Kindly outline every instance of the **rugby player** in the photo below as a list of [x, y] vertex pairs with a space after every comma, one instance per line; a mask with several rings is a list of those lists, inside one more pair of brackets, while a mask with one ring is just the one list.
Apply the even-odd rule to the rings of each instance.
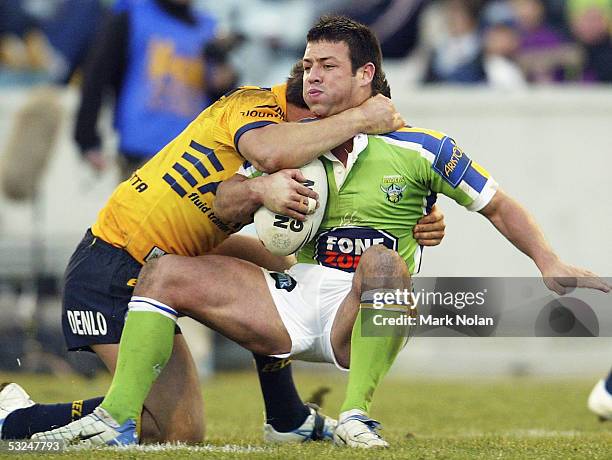
[[[420, 259], [418, 245], [409, 231], [441, 192], [470, 210], [480, 212], [518, 249], [531, 258], [539, 269], [547, 286], [558, 293], [576, 285], [607, 291], [611, 288], [589, 271], [564, 264], [552, 250], [534, 220], [520, 204], [503, 192], [485, 169], [469, 159], [452, 138], [436, 131], [417, 128], [403, 128], [386, 135], [358, 135], [323, 156], [330, 183], [327, 213], [315, 239], [298, 255], [298, 262], [285, 273], [271, 272], [247, 261], [219, 255], [197, 257], [165, 256], [151, 261], [143, 269], [130, 304], [118, 360], [123, 364], [117, 369], [110, 390], [99, 408], [86, 418], [40, 436], [36, 439], [78, 439], [86, 436], [91, 444], [128, 443], [136, 416], [140, 413], [146, 392], [137, 399], [129, 387], [133, 373], [150, 374], [150, 369], [163, 369], [172, 348], [171, 338], [178, 314], [186, 314], [215, 329], [255, 353], [333, 363], [342, 368], [350, 368], [349, 384], [333, 439], [339, 444], [364, 448], [389, 446], [376, 431], [378, 423], [367, 416], [374, 391], [404, 344], [405, 336], [362, 337], [360, 304], [390, 290], [410, 288], [410, 274], [416, 270]], [[330, 116], [371, 97], [374, 85], [381, 80], [380, 46], [368, 28], [343, 17], [322, 18], [310, 31], [304, 58], [304, 99], [318, 117]], [[240, 206], [220, 210], [221, 195], [215, 211], [239, 224], [248, 220], [259, 204], [253, 201], [249, 207], [251, 181], [236, 180], [219, 188], [219, 195], [229, 193]], [[383, 243], [369, 247], [344, 271], [325, 257], [340, 236], [355, 242], [382, 238]], [[369, 51], [373, 58], [355, 67], [353, 58]]]
[[[238, 226], [227, 225], [212, 210], [218, 184], [233, 174], [245, 157], [267, 172], [308, 162], [325, 146], [331, 147], [346, 137], [361, 131], [385, 132], [404, 123], [390, 101], [381, 96], [345, 113], [309, 124], [280, 123], [313, 115], [305, 109], [300, 89], [287, 97], [284, 85], [269, 89], [246, 86], [223, 98], [203, 113], [178, 137], [128, 180], [118, 187], [73, 255], [66, 273], [63, 304], [63, 329], [69, 349], [95, 351], [112, 373], [117, 365], [118, 345], [130, 297], [143, 262], [164, 253], [194, 256], [212, 252], [238, 256], [274, 270], [285, 270], [293, 259], [273, 257], [254, 239], [236, 235], [223, 242]], [[196, 371], [183, 337], [179, 333], [174, 336], [172, 354], [144, 406], [141, 435], [142, 441], [200, 441], [203, 435], [202, 403]], [[268, 417], [275, 429], [266, 433], [269, 441], [293, 440], [292, 432], [306, 433], [304, 426], [319, 426], [324, 419], [328, 425], [335, 422], [316, 413], [302, 403], [294, 386], [288, 361], [255, 355]], [[17, 384], [10, 384], [0, 389], [0, 429], [4, 438], [18, 439], [68, 423], [92, 412], [103, 398], [52, 405], [35, 404]], [[260, 181], [250, 196], [273, 210], [303, 220], [307, 207], [301, 200], [316, 195], [298, 182], [303, 179], [298, 170], [285, 170]], [[426, 245], [438, 244], [444, 231], [440, 213], [424, 218], [422, 232], [415, 235]]]
[[[129, 300], [142, 264], [151, 258], [166, 253], [195, 256], [218, 250], [244, 254], [256, 263], [277, 265], [280, 270], [287, 261], [273, 258], [264, 252], [258, 242], [239, 237], [239, 249], [233, 243], [221, 244], [239, 226], [226, 225], [212, 210], [218, 184], [234, 174], [245, 158], [269, 173], [281, 168], [299, 166], [312, 160], [322, 151], [359, 132], [386, 132], [397, 128], [403, 121], [389, 100], [382, 96], [370, 99], [360, 106], [333, 117], [307, 124], [283, 123], [289, 117], [295, 120], [302, 118], [306, 111], [294, 105], [287, 105], [284, 85], [267, 90], [255, 87], [241, 88], [221, 99], [197, 117], [182, 133], [128, 180], [119, 185], [73, 254], [66, 272], [64, 291], [62, 323], [68, 349], [94, 351], [112, 373], [117, 365], [118, 345]], [[201, 441], [204, 432], [201, 393], [195, 367], [183, 337], [179, 332], [172, 340], [173, 350], [167, 369], [162, 373], [145, 406], [142, 422], [142, 438], [146, 441]], [[13, 385], [0, 395], [0, 423], [4, 437], [19, 438], [69, 422], [73, 418], [91, 412], [102, 398], [56, 406], [44, 406], [9, 414], [14, 409], [33, 405], [25, 393]], [[306, 210], [302, 195], [316, 199], [311, 191], [299, 183], [302, 178], [296, 169], [270, 175], [262, 185], [269, 193], [257, 193], [262, 204], [279, 212], [293, 216]]]

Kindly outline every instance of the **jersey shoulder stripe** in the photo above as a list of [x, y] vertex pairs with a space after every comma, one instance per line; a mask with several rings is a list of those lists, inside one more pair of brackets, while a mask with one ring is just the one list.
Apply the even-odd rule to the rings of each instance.
[[[474, 190], [479, 193], [483, 190], [488, 179], [488, 175], [486, 176], [477, 170], [473, 161], [462, 179]], [[481, 167], [480, 170], [484, 171]]]
[[436, 156], [440, 149], [441, 143], [445, 136], [438, 132], [419, 128], [401, 128], [403, 129], [390, 133], [379, 136], [384, 139], [392, 139], [399, 142], [393, 143], [400, 146], [402, 142], [408, 143], [404, 146], [409, 149], [414, 149], [414, 145], [407, 145], [410, 144], [418, 144], [432, 155]]
[[394, 140], [393, 144], [410, 149], [419, 151], [423, 157], [431, 163], [433, 169], [447, 182], [455, 189], [461, 181], [470, 167], [471, 161], [467, 155], [459, 148], [454, 140], [445, 134], [438, 131], [428, 129], [413, 127], [408, 128], [403, 128], [395, 132], [383, 135], [380, 137]]
[[257, 121], [255, 122], [249, 123], [241, 127], [236, 133], [234, 137], [234, 144], [239, 154], [240, 152], [238, 146], [238, 142], [241, 136], [250, 130], [260, 128], [272, 124], [276, 124], [279, 122], [267, 121]]

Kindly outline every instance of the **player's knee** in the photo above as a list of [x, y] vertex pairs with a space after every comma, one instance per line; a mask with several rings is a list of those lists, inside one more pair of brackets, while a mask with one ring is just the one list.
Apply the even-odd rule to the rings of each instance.
[[203, 442], [205, 435], [205, 427], [203, 411], [199, 410], [197, 406], [190, 407], [188, 412], [181, 414], [179, 420], [175, 417], [156, 417], [145, 407], [142, 414], [141, 422], [140, 435], [141, 442], [146, 444], [159, 443], [177, 442], [193, 444]]
[[204, 433], [205, 429], [203, 421], [196, 421], [192, 419], [185, 423], [176, 424], [172, 426], [170, 432], [165, 437], [165, 442], [179, 442], [191, 444], [200, 443], [204, 441]]
[[389, 249], [381, 245], [375, 245], [367, 249], [363, 254], [358, 265], [357, 270], [358, 274], [357, 279], [360, 283], [362, 288], [370, 289], [381, 288], [395, 288], [403, 287], [409, 279], [410, 275], [406, 263], [397, 252]]
[[166, 255], [152, 260], [144, 265], [140, 272], [134, 295], [146, 297], [157, 298], [162, 294], [166, 301], [172, 303], [172, 295], [181, 284], [180, 272], [175, 269], [176, 261], [179, 257], [172, 255]]
[[339, 347], [339, 349], [334, 351], [336, 361], [339, 366], [345, 369], [350, 369], [350, 342], [347, 342], [345, 346]]

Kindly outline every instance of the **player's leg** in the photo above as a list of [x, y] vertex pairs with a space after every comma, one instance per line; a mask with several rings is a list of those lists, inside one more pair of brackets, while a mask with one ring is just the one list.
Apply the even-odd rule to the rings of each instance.
[[[103, 341], [112, 342], [120, 339], [115, 331], [112, 300], [106, 290], [110, 284], [110, 275], [117, 267], [117, 260], [104, 245], [95, 244], [94, 236], [88, 231], [77, 247], [71, 258], [66, 272], [63, 301], [63, 331], [69, 350], [91, 350], [89, 344]], [[0, 407], [0, 418], [5, 418], [2, 428], [2, 436], [15, 439], [29, 438], [33, 434], [67, 424], [91, 413], [101, 403], [102, 397], [86, 400], [80, 400], [57, 404], [31, 404], [29, 397], [25, 391], [16, 385], [10, 385], [0, 395], [0, 405], [13, 410], [8, 414], [2, 415], [4, 411]], [[97, 265], [100, 261], [111, 270], [104, 272]]]
[[[174, 339], [173, 349], [170, 359], [158, 378], [153, 385], [150, 392], [145, 401], [141, 416], [140, 439], [143, 443], [175, 442], [177, 441], [191, 443], [202, 442], [204, 435], [204, 421], [203, 402], [197, 370], [185, 340], [182, 334], [175, 334]], [[105, 344], [92, 347], [113, 375], [115, 371], [119, 348], [119, 344]]]
[[[139, 274], [141, 266], [123, 251], [94, 238], [89, 231], [72, 257], [66, 272], [63, 303], [63, 323], [66, 342], [70, 350], [95, 350], [112, 372], [117, 361], [118, 345], [124, 326], [124, 320], [135, 281]], [[178, 440], [188, 442], [200, 440], [203, 435], [202, 405], [198, 382], [193, 363], [182, 338], [174, 339], [175, 331], [173, 326], [170, 339], [171, 364], [175, 369], [162, 380], [163, 391], [159, 391], [161, 399], [158, 403], [153, 396], [146, 406], [150, 413], [145, 413], [143, 427], [145, 440], [157, 441]], [[185, 426], [183, 420], [173, 428], [160, 420], [181, 412], [181, 408], [186, 409], [182, 418], [193, 421]], [[55, 439], [70, 435], [70, 430], [40, 434], [41, 439]], [[168, 401], [168, 390], [174, 396], [178, 390], [184, 396], [174, 401], [179, 407], [174, 411]], [[177, 383], [175, 377], [185, 375], [185, 380]], [[172, 345], [176, 340], [178, 348], [172, 355]], [[64, 426], [66, 422], [54, 426]]]
[[595, 386], [589, 396], [588, 401], [588, 406], [590, 410], [598, 416], [601, 421], [612, 420], [612, 369], [607, 378], [599, 381]]
[[374, 431], [378, 423], [370, 419], [368, 415], [374, 391], [391, 366], [406, 340], [402, 330], [394, 331], [379, 337], [370, 337], [362, 335], [362, 320], [366, 308], [371, 308], [372, 299], [376, 293], [381, 294], [398, 290], [410, 290], [410, 276], [406, 265], [397, 252], [378, 245], [367, 249], [361, 258], [353, 279], [351, 290], [340, 307], [335, 317], [331, 335], [332, 346], [337, 362], [344, 367], [350, 367], [349, 380], [345, 399], [342, 405], [335, 437], [336, 442], [354, 447], [385, 447], [389, 445]]
[[148, 263], [143, 269], [133, 296], [148, 298], [169, 306], [177, 312], [191, 317], [226, 336], [250, 351], [266, 355], [287, 355], [291, 350], [291, 340], [273, 301], [261, 268], [252, 263], [231, 257], [212, 255], [197, 257], [186, 257], [167, 255]]
[[71, 402], [52, 404], [38, 404], [31, 400], [25, 390], [15, 383], [0, 384], [0, 439], [28, 439], [32, 434], [49, 430], [55, 427], [65, 425], [81, 418], [92, 412], [100, 403], [104, 397], [93, 398], [86, 400], [76, 400]]
[[[298, 429], [305, 421], [311, 412], [301, 399], [295, 386], [292, 375], [292, 366], [290, 358], [278, 358], [254, 353], [253, 356], [265, 404], [266, 424], [270, 425], [277, 433], [287, 433]], [[236, 257], [253, 263], [268, 270], [276, 272], [283, 272], [296, 262], [294, 256], [276, 256], [272, 254], [254, 237], [234, 234], [213, 250], [214, 254]], [[288, 437], [269, 435], [268, 431], [265, 431], [265, 440], [271, 442], [281, 442]]]
[[[91, 444], [117, 444], [134, 442], [131, 433], [153, 383], [169, 360], [173, 349], [174, 329], [179, 310], [229, 337], [252, 351], [264, 354], [285, 354], [291, 350], [291, 340], [275, 308], [260, 268], [247, 262], [223, 256], [186, 257], [164, 256], [145, 265], [140, 273], [139, 280], [130, 304], [121, 339], [114, 378], [108, 393], [88, 424], [77, 422], [62, 429], [65, 433], [83, 438], [83, 432]], [[99, 433], [101, 422], [112, 428]]]

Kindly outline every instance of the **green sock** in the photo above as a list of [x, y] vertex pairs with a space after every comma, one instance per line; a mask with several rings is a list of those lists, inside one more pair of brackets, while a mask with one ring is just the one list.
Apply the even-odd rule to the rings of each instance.
[[130, 311], [127, 316], [121, 338], [117, 363], [112, 382], [109, 390], [100, 406], [106, 410], [118, 423], [122, 424], [129, 419], [137, 420], [141, 413], [146, 398], [154, 382], [171, 356], [173, 347], [175, 325], [175, 321], [157, 312], [143, 311]]
[[[405, 329], [397, 327], [389, 327], [384, 329], [366, 327], [366, 331], [378, 330], [372, 334], [362, 335], [362, 317], [366, 316], [366, 321], [371, 321], [372, 316], [384, 311], [368, 307], [360, 307], [351, 335], [350, 374], [345, 398], [340, 411], [341, 413], [352, 409], [358, 409], [368, 413], [375, 389], [390, 368], [399, 352], [403, 347], [406, 341]], [[396, 311], [390, 314], [395, 317], [400, 316]]]

